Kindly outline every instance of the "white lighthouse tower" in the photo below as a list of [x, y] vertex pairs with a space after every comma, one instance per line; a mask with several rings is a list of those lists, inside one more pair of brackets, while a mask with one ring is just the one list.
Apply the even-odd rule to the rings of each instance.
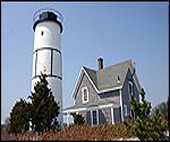
[[58, 117], [59, 124], [62, 124], [63, 120], [62, 111], [62, 70], [61, 49], [61, 34], [63, 30], [62, 23], [62, 16], [59, 12], [52, 9], [44, 9], [46, 10], [41, 10], [36, 12], [34, 15], [34, 22], [33, 26], [34, 34], [34, 43], [33, 60], [32, 81], [32, 88], [31, 90], [33, 91], [35, 83], [39, 80], [39, 76], [41, 75], [41, 72], [46, 74], [47, 76], [47, 80], [54, 96], [56, 101], [59, 102], [60, 108], [60, 113]]

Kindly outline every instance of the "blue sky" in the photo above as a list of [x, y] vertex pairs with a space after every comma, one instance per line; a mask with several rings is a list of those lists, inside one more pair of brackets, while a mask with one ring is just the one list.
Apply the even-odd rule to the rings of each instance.
[[1, 37], [2, 45], [1, 49], [2, 53], [1, 61], [2, 69], [1, 74], [2, 78], [1, 105], [1, 124], [8, 117], [10, 112], [16, 101], [23, 97], [25, 100], [30, 93], [31, 88], [32, 66], [34, 34], [32, 27], [33, 25], [33, 15], [37, 10], [48, 7], [53, 8], [61, 12], [64, 18], [63, 24], [64, 30], [61, 43], [62, 51], [63, 93], [63, 108], [73, 105], [73, 101], [71, 94], [74, 88], [81, 66], [86, 66], [97, 70], [97, 59], [102, 56], [104, 60], [104, 67], [126, 60], [131, 59], [136, 63], [136, 70], [141, 86], [146, 90], [146, 97], [148, 101], [151, 101], [153, 107], [163, 101], [167, 101], [168, 97], [168, 89], [169, 84], [168, 79], [169, 75], [168, 66], [169, 35], [168, 14], [169, 2], [2, 2], [1, 17], [2, 23], [1, 30], [2, 28]]

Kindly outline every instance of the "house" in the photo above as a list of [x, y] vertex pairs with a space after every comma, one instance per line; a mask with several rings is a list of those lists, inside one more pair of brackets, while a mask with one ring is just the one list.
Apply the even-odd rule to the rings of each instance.
[[82, 67], [81, 69], [72, 95], [74, 99], [74, 105], [70, 107], [63, 110], [63, 115], [70, 116], [71, 113], [77, 113], [83, 115], [85, 118], [86, 123], [91, 125], [98, 124], [114, 124], [117, 122], [127, 120], [129, 119], [128, 115], [134, 115], [131, 109], [131, 104], [129, 103], [130, 97], [130, 93], [133, 93], [137, 101], [139, 101], [139, 91], [141, 87], [136, 74], [134, 66], [131, 59], [111, 66], [103, 68], [103, 59], [99, 57], [98, 62], [98, 70], [91, 69], [86, 67]]

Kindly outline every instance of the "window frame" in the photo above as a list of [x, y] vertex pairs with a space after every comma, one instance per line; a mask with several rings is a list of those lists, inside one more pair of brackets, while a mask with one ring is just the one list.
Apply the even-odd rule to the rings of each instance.
[[124, 104], [124, 115], [127, 116], [128, 116], [128, 111], [127, 106], [128, 105]]
[[[86, 103], [89, 102], [89, 94], [88, 87], [83, 87], [81, 91], [82, 91], [82, 101], [84, 105]], [[87, 97], [86, 95], [87, 99], [85, 100], [84, 101], [85, 95], [84, 94], [84, 90], [86, 90]]]
[[[134, 85], [133, 85], [132, 81], [128, 81], [128, 92], [130, 96], [131, 93], [134, 94], [134, 90], [133, 89]], [[130, 89], [130, 87], [131, 87], [131, 88]], [[131, 92], [130, 93], [130, 91], [131, 91]]]
[[[95, 110], [93, 110], [92, 113], [93, 125], [96, 124], [97, 124], [97, 111]], [[95, 114], [94, 115], [94, 113], [95, 113]], [[95, 122], [95, 123], [94, 124], [94, 122]]]
[[[99, 124], [99, 109], [93, 109], [90, 111], [91, 115], [91, 124], [92, 126], [95, 125]], [[94, 113], [92, 112], [95, 112], [95, 118], [96, 116], [95, 120], [96, 118], [96, 123], [94, 125]]]

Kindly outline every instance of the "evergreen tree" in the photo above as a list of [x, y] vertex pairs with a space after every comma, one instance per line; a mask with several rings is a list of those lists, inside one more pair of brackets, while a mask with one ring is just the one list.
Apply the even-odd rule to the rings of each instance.
[[72, 115], [74, 119], [74, 124], [78, 125], [82, 125], [86, 123], [85, 122], [84, 117], [80, 114], [78, 114], [72, 113]]
[[10, 131], [9, 132], [10, 128], [10, 122], [8, 117], [5, 119], [5, 123], [3, 124], [1, 124], [1, 136], [4, 135], [8, 135]]
[[32, 102], [30, 106], [30, 115], [31, 119], [30, 120], [32, 124], [32, 128], [34, 131], [38, 131], [38, 132], [52, 129], [56, 128], [58, 125], [57, 117], [59, 114], [59, 103], [56, 102], [52, 93], [51, 89], [48, 88], [48, 83], [46, 79], [46, 75], [41, 73], [41, 75], [39, 78], [40, 81], [37, 82], [34, 87], [34, 92], [30, 93], [33, 95], [28, 97], [32, 100]]
[[24, 101], [26, 100], [20, 99], [20, 101], [16, 102], [15, 106], [13, 108], [11, 113], [10, 114], [9, 123], [10, 125], [9, 132], [15, 134], [22, 133], [26, 132], [29, 128], [29, 119], [27, 111], [27, 103]]
[[136, 136], [141, 140], [162, 140], [163, 137], [165, 141], [166, 140], [170, 140], [164, 136], [164, 132], [168, 129], [168, 126], [166, 122], [162, 120], [160, 112], [157, 109], [153, 116], [150, 115], [151, 107], [151, 103], [147, 101], [146, 101], [145, 97], [145, 93], [144, 89], [141, 89], [140, 96], [141, 94], [141, 102], [136, 101], [136, 100], [132, 93], [130, 102], [132, 105], [131, 109], [134, 111], [135, 115], [135, 121], [133, 117], [130, 117], [133, 122], [135, 122], [135, 126], [133, 127], [133, 131]]
[[153, 108], [152, 112], [153, 116], [156, 112], [158, 108], [159, 112], [160, 110], [161, 115], [163, 118], [164, 119], [168, 121], [168, 100], [167, 102], [163, 102], [159, 104], [155, 107]]

